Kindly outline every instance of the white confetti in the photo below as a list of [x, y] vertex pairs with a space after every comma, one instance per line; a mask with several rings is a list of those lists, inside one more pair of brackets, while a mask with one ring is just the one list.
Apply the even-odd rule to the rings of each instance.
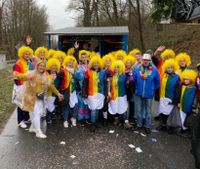
[[77, 157], [74, 155], [69, 156], [73, 159]]
[[66, 143], [63, 141], [60, 142], [61, 145], [65, 145]]
[[19, 142], [18, 140], [15, 144], [15, 145], [19, 144]]
[[135, 134], [139, 134], [139, 132], [138, 131], [134, 131]]
[[135, 149], [137, 153], [142, 153], [143, 152], [141, 148], [139, 147], [138, 147]]
[[112, 134], [116, 131], [113, 130], [110, 130], [109, 133]]
[[132, 144], [128, 144], [128, 146], [132, 149], [136, 147]]
[[146, 137], [146, 135], [142, 133], [140, 133], [141, 136]]

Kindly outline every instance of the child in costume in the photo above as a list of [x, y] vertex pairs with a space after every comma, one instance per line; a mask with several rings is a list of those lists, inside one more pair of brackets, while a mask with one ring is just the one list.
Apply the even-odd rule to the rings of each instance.
[[194, 70], [186, 70], [182, 72], [180, 76], [182, 84], [181, 88], [180, 97], [180, 105], [179, 103], [180, 110], [180, 114], [182, 125], [182, 129], [181, 133], [184, 134], [184, 130], [185, 132], [187, 128], [184, 125], [185, 119], [190, 115], [192, 111], [192, 107], [194, 103], [196, 88], [195, 84], [196, 80], [197, 74]]
[[[59, 60], [54, 58], [51, 58], [47, 61], [46, 68], [49, 79], [52, 81], [53, 84], [57, 76], [57, 74], [60, 70], [60, 64]], [[56, 97], [53, 94], [51, 90], [48, 91], [48, 96], [46, 100], [45, 105], [47, 110], [46, 119], [47, 124], [51, 124], [52, 123], [53, 113], [55, 109], [55, 101]]]
[[78, 113], [77, 117], [79, 121], [86, 121], [90, 118], [88, 105], [86, 104], [85, 103], [82, 97], [82, 90], [81, 90], [83, 86], [83, 82], [85, 74], [85, 73], [88, 69], [88, 60], [90, 56], [88, 51], [84, 50], [80, 50], [82, 51], [79, 51], [79, 63], [78, 68], [75, 74], [75, 76], [78, 82], [77, 94], [78, 100]]
[[45, 66], [45, 62], [41, 60], [39, 60], [36, 67], [35, 71], [31, 72], [29, 72], [26, 74], [15, 72], [14, 71], [13, 76], [26, 82], [25, 87], [26, 85], [25, 90], [22, 101], [22, 109], [27, 111], [30, 112], [31, 121], [32, 123], [30, 128], [29, 131], [32, 132], [36, 133], [36, 137], [41, 138], [45, 138], [47, 137], [42, 131], [40, 126], [41, 114], [43, 114], [45, 110], [44, 103], [46, 95], [47, 97], [48, 90], [52, 90], [52, 92], [56, 94], [61, 100], [63, 97], [57, 90], [53, 84], [52, 85], [51, 81], [46, 73]]
[[175, 59], [179, 66], [180, 67], [178, 71], [177, 72], [180, 76], [181, 74], [184, 70], [189, 69], [189, 68], [191, 64], [191, 60], [190, 56], [186, 53], [179, 53], [176, 57]]
[[102, 59], [97, 55], [91, 59], [89, 64], [89, 68], [85, 73], [84, 81], [83, 84], [83, 88], [82, 92], [83, 98], [85, 98], [89, 108], [91, 111], [91, 122], [92, 124], [90, 129], [92, 133], [93, 131], [94, 133], [96, 126], [97, 128], [97, 122], [99, 111], [100, 110], [103, 108], [105, 96], [104, 95], [105, 90], [104, 77], [104, 71], [100, 70], [102, 69]]
[[108, 55], [103, 56], [102, 60], [103, 62], [104, 75], [105, 91], [105, 96], [104, 105], [102, 110], [103, 112], [104, 125], [105, 127], [108, 123], [108, 103], [111, 95], [110, 94], [111, 82], [112, 76], [111, 65], [114, 61], [115, 60], [113, 56], [110, 54], [106, 54]]
[[161, 119], [161, 123], [159, 127], [156, 129], [161, 130], [166, 129], [167, 125], [167, 121], [168, 117], [172, 111], [175, 103], [175, 105], [177, 105], [176, 101], [177, 103], [176, 93], [179, 89], [180, 84], [179, 80], [179, 76], [175, 73], [179, 70], [179, 67], [175, 60], [173, 59], [167, 59], [162, 66], [162, 70], [164, 73], [161, 79], [160, 93], [160, 97], [159, 104], [158, 112], [160, 115]]
[[[135, 123], [134, 108], [134, 83], [132, 82], [131, 81], [127, 87], [127, 96], [129, 107], [128, 114], [128, 118], [130, 122]], [[128, 78], [132, 77], [134, 69], [134, 65], [136, 62], [136, 60], [134, 56], [133, 55], [129, 55], [125, 57], [123, 61], [125, 65], [125, 73]], [[128, 129], [131, 126], [127, 126]], [[132, 52], [133, 54], [133, 51]]]
[[64, 61], [63, 65], [65, 69], [69, 72], [71, 77], [70, 86], [70, 95], [69, 102], [71, 117], [71, 122], [72, 126], [76, 126], [77, 111], [78, 101], [76, 90], [77, 82], [75, 75], [76, 71], [75, 73], [77, 67], [77, 63], [76, 59], [72, 56], [67, 56]]
[[[33, 50], [30, 48], [25, 46], [21, 46], [23, 47], [19, 48], [18, 53], [19, 58], [15, 64], [14, 63], [13, 69], [13, 73], [19, 73], [23, 74], [28, 72], [29, 71], [33, 70], [34, 68], [31, 62], [29, 61], [31, 60], [33, 55]], [[17, 111], [17, 115], [18, 123], [19, 127], [24, 128], [28, 127], [27, 126], [24, 122], [28, 120], [29, 120], [29, 113], [25, 111], [24, 112], [21, 108], [20, 102], [18, 102], [18, 96], [19, 96], [23, 93], [25, 86], [24, 88], [24, 83], [23, 81], [19, 79], [15, 79], [14, 82], [13, 92], [12, 103], [16, 104], [18, 106]]]
[[127, 119], [127, 115], [128, 103], [127, 99], [126, 86], [128, 79], [126, 75], [124, 74], [125, 72], [125, 67], [123, 62], [118, 60], [119, 61], [114, 61], [111, 66], [111, 71], [112, 69], [113, 74], [111, 82], [111, 96], [110, 101], [108, 105], [108, 110], [111, 115], [116, 115], [114, 123], [116, 126], [119, 122], [119, 117], [121, 123], [126, 125], [126, 123], [129, 123]]

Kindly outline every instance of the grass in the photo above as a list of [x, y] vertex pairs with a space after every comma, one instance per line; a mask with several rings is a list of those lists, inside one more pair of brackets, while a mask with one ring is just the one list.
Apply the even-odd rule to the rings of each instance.
[[10, 116], [10, 115], [16, 106], [15, 105], [11, 103], [12, 94], [13, 86], [13, 81], [9, 76], [11, 75], [12, 69], [12, 65], [8, 65], [6, 69], [0, 70], [0, 128], [1, 130], [7, 120]]

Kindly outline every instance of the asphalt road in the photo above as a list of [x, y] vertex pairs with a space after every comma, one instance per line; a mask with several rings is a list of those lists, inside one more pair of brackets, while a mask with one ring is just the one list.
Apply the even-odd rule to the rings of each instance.
[[[149, 136], [143, 136], [139, 133], [135, 133], [132, 131], [128, 131], [120, 127], [116, 127], [110, 126], [108, 129], [103, 127], [97, 130], [95, 134], [90, 132], [87, 127], [82, 127], [80, 126], [67, 129], [63, 128], [62, 124], [51, 125], [46, 128], [46, 123], [43, 121], [43, 130], [48, 135], [47, 139], [39, 139], [34, 136], [34, 134], [28, 132], [27, 130], [19, 129], [16, 123], [16, 112], [14, 112], [0, 136], [0, 169], [194, 169], [194, 161], [192, 155], [189, 153], [190, 149], [190, 140], [174, 135], [169, 135], [165, 132], [153, 133]], [[142, 152], [138, 153], [135, 148], [128, 147], [130, 146], [141, 147]], [[114, 133], [109, 133], [110, 130], [114, 130]], [[66, 144], [59, 144], [63, 142]]]

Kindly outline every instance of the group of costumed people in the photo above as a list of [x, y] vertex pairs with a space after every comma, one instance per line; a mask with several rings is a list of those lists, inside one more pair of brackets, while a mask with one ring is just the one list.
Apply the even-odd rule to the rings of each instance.
[[[97, 123], [102, 119], [104, 125], [108, 125], [108, 120], [113, 122], [114, 125], [119, 125], [123, 126], [127, 129], [142, 130], [144, 129], [147, 134], [151, 134], [152, 116], [151, 107], [153, 99], [158, 101], [158, 114], [160, 118], [160, 125], [156, 128], [159, 130], [166, 130], [171, 134], [175, 129], [175, 127], [179, 127], [182, 134], [188, 129], [192, 127], [191, 123], [186, 123], [191, 115], [197, 116], [198, 112], [197, 110], [199, 101], [200, 91], [200, 78], [199, 74], [200, 70], [200, 64], [197, 65], [197, 71], [191, 68], [191, 57], [186, 53], [180, 53], [176, 55], [172, 49], [165, 49], [165, 47], [160, 47], [155, 51], [148, 50], [143, 56], [139, 49], [133, 49], [128, 54], [122, 50], [115, 51], [102, 56], [97, 53], [84, 50], [77, 51], [73, 48], [69, 49], [68, 52], [58, 51], [52, 49], [48, 50], [44, 47], [37, 48], [35, 52], [28, 46], [21, 46], [18, 51], [19, 58], [13, 67], [14, 88], [12, 102], [18, 106], [17, 110], [18, 114], [18, 123], [21, 128], [27, 128], [26, 122], [30, 117], [31, 124], [29, 131], [35, 133], [36, 137], [43, 138], [47, 137], [42, 131], [40, 125], [41, 116], [45, 114], [47, 124], [51, 124], [54, 119], [55, 112], [59, 112], [62, 117], [64, 127], [76, 126], [77, 121], [81, 123], [88, 123], [91, 132], [94, 132], [99, 127]], [[171, 123], [169, 119], [176, 118], [172, 115], [176, 114], [177, 124]]]

